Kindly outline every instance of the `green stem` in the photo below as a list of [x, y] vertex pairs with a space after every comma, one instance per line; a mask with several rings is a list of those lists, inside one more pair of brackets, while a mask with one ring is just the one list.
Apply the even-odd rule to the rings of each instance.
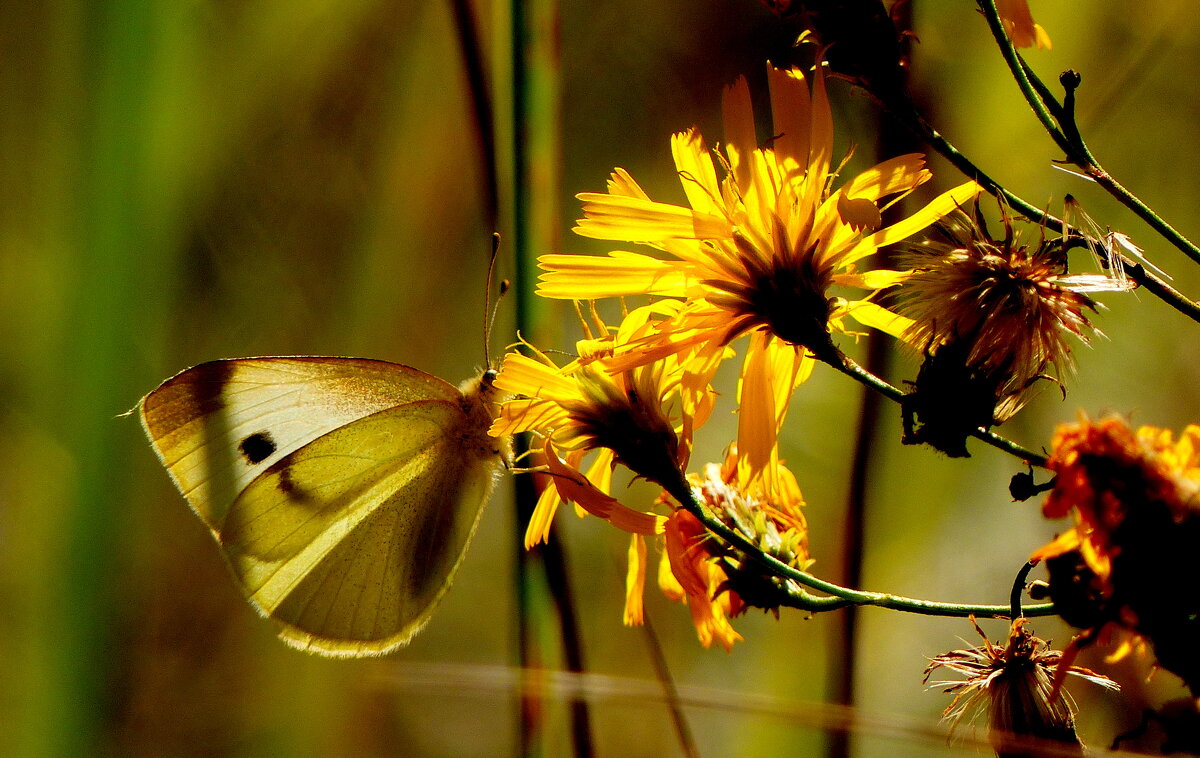
[[[840, 586], [793, 567], [762, 551], [747, 538], [720, 520], [696, 499], [690, 486], [681, 475], [674, 483], [660, 483], [685, 509], [699, 520], [707, 529], [772, 574], [800, 586], [781, 588], [785, 595], [781, 604], [814, 612], [830, 611], [851, 605], [879, 607], [930, 616], [965, 617], [973, 615], [979, 617], [1010, 618], [1011, 604], [993, 605], [949, 603], [910, 598], [892, 594], [858, 590]], [[1053, 615], [1057, 612], [1051, 602], [1023, 608], [1023, 614], [1028, 617]], [[817, 596], [805, 591], [804, 587], [824, 593], [827, 596]]]
[[[1190, 258], [1193, 262], [1200, 263], [1200, 249], [1163, 219], [1144, 202], [1121, 184], [1105, 170], [1091, 153], [1078, 129], [1074, 112], [1074, 90], [1080, 81], [1078, 75], [1067, 71], [1060, 80], [1067, 89], [1067, 102], [1061, 106], [1048, 96], [1049, 90], [1036, 76], [1020, 56], [1003, 26], [994, 0], [977, 0], [1003, 56], [1024, 97], [1049, 135], [1064, 151], [1067, 158], [1123, 205], [1132, 211], [1157, 233]], [[1054, 106], [1055, 113], [1051, 113], [1050, 104]]]
[[1023, 61], [1013, 45], [1001, 20], [994, 0], [976, 0], [987, 21], [990, 29], [1013, 76], [1031, 108], [1038, 119], [1051, 137], [1067, 154], [1071, 156], [1071, 144], [1034, 86]]

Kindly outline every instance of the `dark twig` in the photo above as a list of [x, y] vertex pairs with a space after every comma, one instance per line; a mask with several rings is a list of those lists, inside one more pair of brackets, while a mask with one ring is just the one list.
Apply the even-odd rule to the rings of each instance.
[[1200, 264], [1200, 248], [1171, 226], [1143, 201], [1120, 183], [1100, 165], [1087, 146], [1075, 122], [1074, 93], [1082, 79], [1077, 72], [1067, 71], [1059, 78], [1066, 91], [1064, 102], [1059, 105], [1017, 52], [1001, 21], [995, 0], [977, 0], [1003, 56], [1024, 97], [1051, 138], [1063, 149], [1067, 159], [1145, 222], [1152, 229], [1195, 262]]

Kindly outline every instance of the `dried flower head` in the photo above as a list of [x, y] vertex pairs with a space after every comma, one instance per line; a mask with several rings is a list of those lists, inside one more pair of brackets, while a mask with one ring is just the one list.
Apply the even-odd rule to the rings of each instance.
[[1187, 426], [1177, 441], [1170, 431], [1147, 426], [1135, 431], [1117, 416], [1094, 421], [1084, 417], [1078, 423], [1061, 425], [1056, 431], [1048, 467], [1056, 473], [1055, 485], [1042, 508], [1047, 518], [1073, 517], [1075, 526], [1035, 553], [1033, 559], [1046, 560], [1050, 571], [1050, 594], [1068, 622], [1096, 632], [1108, 622], [1135, 632], [1149, 640], [1160, 665], [1181, 676], [1196, 695], [1200, 692], [1200, 585], [1195, 580], [1195, 554], [1200, 542], [1200, 426]]
[[1059, 239], [1041, 239], [1036, 246], [1022, 245], [1006, 213], [1002, 215], [1006, 234], [999, 240], [991, 238], [976, 205], [971, 216], [959, 210], [938, 224], [929, 238], [911, 250], [904, 264], [914, 270], [901, 289], [899, 310], [914, 321], [904, 338], [926, 354], [913, 391], [905, 403], [907, 443], [926, 442], [953, 456], [966, 456], [965, 438], [976, 429], [1004, 422], [1023, 406], [1038, 379], [1061, 381], [1072, 369], [1069, 340], [1076, 337], [1086, 343], [1096, 331], [1085, 313], [1098, 307], [1086, 293], [1127, 289], [1129, 284], [1103, 275], [1068, 275], [1066, 254]]
[[[942, 715], [955, 729], [964, 717], [973, 720], [985, 709], [988, 715], [989, 737], [999, 756], [1022, 756], [1031, 754], [1028, 749], [1038, 740], [1049, 740], [1070, 745], [1080, 745], [1074, 726], [1075, 706], [1069, 694], [1054, 685], [1059, 666], [1063, 664], [1063, 655], [1027, 629], [1028, 619], [1018, 618], [1012, 622], [1007, 643], [1002, 645], [991, 642], [972, 617], [972, 623], [983, 641], [981, 646], [957, 650], [932, 658], [925, 672], [925, 682], [955, 696]], [[1078, 666], [1069, 666], [1065, 673], [1113, 690], [1119, 689], [1115, 682], [1102, 675]], [[929, 681], [930, 674], [940, 667], [962, 675], [965, 679]]]

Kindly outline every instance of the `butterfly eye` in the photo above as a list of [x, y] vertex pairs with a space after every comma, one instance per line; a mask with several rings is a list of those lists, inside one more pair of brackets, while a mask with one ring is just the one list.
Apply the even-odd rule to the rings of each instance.
[[498, 374], [497, 370], [489, 368], [483, 372], [480, 381], [481, 386], [487, 388], [491, 388], [494, 384]]

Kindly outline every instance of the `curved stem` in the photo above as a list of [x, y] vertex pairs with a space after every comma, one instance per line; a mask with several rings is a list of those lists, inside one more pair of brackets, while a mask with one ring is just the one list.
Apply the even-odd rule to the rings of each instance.
[[1022, 595], [1026, 586], [1026, 581], [1029, 573], [1036, 565], [1036, 561], [1027, 561], [1026, 563], [1018, 573], [1015, 579], [1010, 595], [1010, 604], [1011, 608], [1010, 619], [1016, 619], [1023, 616], [1022, 603]]
[[[780, 590], [786, 593], [780, 604], [815, 612], [834, 610], [851, 605], [872, 606], [932, 616], [1010, 618], [1011, 605], [960, 604], [925, 600], [884, 593], [859, 590], [840, 586], [795, 568], [762, 551], [743, 535], [725, 524], [696, 499], [690, 486], [681, 475], [676, 482], [658, 483], [711, 532], [774, 575], [789, 581], [789, 585]], [[1051, 602], [1024, 608], [1024, 615], [1028, 617], [1053, 615], [1057, 612]], [[817, 596], [805, 591], [804, 587], [824, 593], [827, 596]]]

